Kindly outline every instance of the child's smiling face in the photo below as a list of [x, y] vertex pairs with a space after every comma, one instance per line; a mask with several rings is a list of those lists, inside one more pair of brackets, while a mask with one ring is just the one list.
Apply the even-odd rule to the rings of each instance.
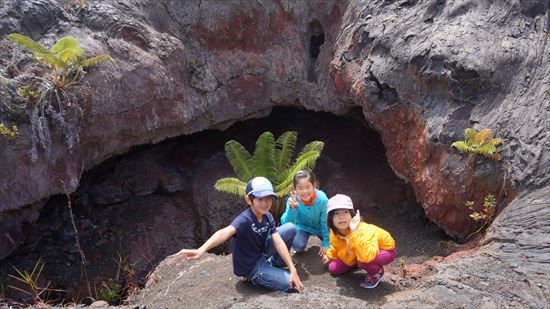
[[315, 189], [314, 184], [306, 177], [307, 178], [302, 178], [298, 180], [295, 187], [296, 191], [297, 194], [301, 201], [310, 202], [313, 196]]
[[254, 198], [252, 199], [247, 196], [246, 196], [245, 200], [259, 220], [261, 220], [262, 216], [268, 213], [273, 203], [273, 198], [274, 197], [270, 196], [259, 198]]
[[351, 222], [352, 217], [350, 211], [346, 209], [336, 209], [338, 210], [334, 210], [333, 223], [335, 228], [337, 228], [341, 234], [346, 235], [349, 230], [350, 220]]

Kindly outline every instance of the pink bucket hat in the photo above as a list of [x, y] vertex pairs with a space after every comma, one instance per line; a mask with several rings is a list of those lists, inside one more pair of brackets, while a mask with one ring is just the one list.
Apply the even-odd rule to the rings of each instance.
[[331, 197], [328, 201], [327, 213], [337, 209], [346, 209], [353, 210], [353, 205], [352, 201], [350, 197], [342, 194], [336, 194], [335, 196]]

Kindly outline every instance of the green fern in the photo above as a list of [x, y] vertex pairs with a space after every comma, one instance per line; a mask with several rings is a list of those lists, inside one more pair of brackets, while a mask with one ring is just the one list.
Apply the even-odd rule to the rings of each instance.
[[16, 42], [23, 47], [33, 52], [36, 60], [50, 69], [50, 85], [62, 89], [66, 88], [79, 80], [82, 70], [98, 64], [105, 61], [112, 61], [112, 58], [104, 54], [86, 59], [85, 55], [85, 51], [81, 48], [77, 39], [70, 36], [60, 38], [49, 50], [39, 43], [26, 36], [17, 33], [13, 33], [6, 36], [7, 38]]
[[228, 160], [234, 171], [239, 179], [244, 180], [249, 180], [253, 178], [253, 173], [251, 169], [250, 163], [251, 155], [239, 142], [232, 140], [225, 143], [225, 150]]
[[289, 193], [292, 188], [292, 181], [295, 174], [300, 170], [307, 169], [312, 170], [316, 163], [316, 160], [320, 157], [320, 152], [313, 150], [309, 151], [301, 154], [296, 160], [295, 164], [288, 169], [283, 172], [284, 178], [282, 182], [275, 185], [275, 187], [278, 196], [283, 196]]
[[[277, 146], [275, 150], [275, 162], [277, 171], [283, 170], [288, 167], [291, 161], [294, 151], [296, 143], [298, 133], [295, 131], [288, 131], [284, 133], [277, 139], [276, 144]], [[282, 181], [279, 174], [279, 181]]]
[[477, 134], [477, 131], [475, 129], [471, 128], [466, 128], [468, 129], [465, 129], [464, 135], [466, 139], [470, 139], [473, 140]]
[[459, 152], [464, 153], [473, 151], [472, 150], [472, 149], [468, 144], [466, 141], [457, 141], [453, 143], [450, 146], [456, 148]]
[[258, 176], [262, 176], [271, 179], [276, 180], [277, 174], [277, 170], [275, 162], [275, 138], [271, 132], [263, 132], [257, 140], [256, 144], [256, 148], [252, 160], [252, 169], [254, 177]]
[[103, 62], [108, 61], [113, 61], [113, 59], [109, 56], [105, 54], [104, 54], [97, 56], [86, 59], [81, 61], [81, 64], [82, 68], [87, 68], [95, 66]]
[[48, 54], [51, 52], [50, 51], [39, 43], [26, 36], [17, 33], [13, 33], [6, 36], [7, 38], [16, 42], [23, 47], [24, 47], [37, 54]]
[[324, 143], [319, 141], [313, 141], [304, 146], [300, 153], [298, 154], [298, 158], [299, 157], [305, 153], [311, 151], [315, 151], [321, 153], [324, 147]]
[[227, 178], [222, 178], [217, 180], [214, 186], [216, 190], [224, 192], [235, 195], [243, 196], [245, 195], [246, 183], [236, 178], [229, 177]]
[[[297, 132], [293, 131], [289, 131], [284, 133], [275, 140], [273, 134], [269, 132], [265, 132], [259, 136], [256, 142], [256, 147], [253, 157], [238, 141], [232, 140], [225, 143], [225, 151], [229, 162], [233, 168], [237, 178], [223, 178], [218, 180], [214, 186], [216, 190], [242, 196], [244, 195], [246, 183], [251, 179], [257, 176], [263, 176], [269, 179], [275, 188], [276, 194], [280, 197], [287, 195], [290, 191], [292, 187], [292, 180], [297, 171], [304, 169], [313, 170], [324, 146], [324, 142], [316, 141], [312, 142], [303, 147], [303, 148], [292, 164], [291, 164], [297, 138]], [[272, 211], [277, 219], [281, 211], [283, 199], [279, 199], [278, 203]]]
[[497, 152], [496, 147], [502, 143], [502, 138], [491, 138], [493, 132], [489, 129], [484, 129], [479, 132], [471, 128], [467, 128], [464, 133], [465, 140], [453, 142], [450, 146], [455, 148], [462, 153], [469, 153], [475, 155], [479, 155], [497, 160], [500, 158]]

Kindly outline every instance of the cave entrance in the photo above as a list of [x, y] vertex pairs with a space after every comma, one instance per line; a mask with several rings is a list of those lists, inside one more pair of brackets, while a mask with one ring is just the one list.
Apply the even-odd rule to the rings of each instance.
[[[43, 278], [52, 281], [52, 287], [65, 289], [71, 297], [87, 295], [87, 282], [98, 289], [108, 278], [121, 279], [128, 275], [121, 270], [125, 263], [131, 266], [140, 282], [144, 281], [147, 275], [160, 261], [184, 247], [197, 247], [216, 230], [229, 224], [235, 216], [245, 208], [243, 200], [214, 190], [213, 185], [217, 179], [234, 175], [224, 155], [224, 142], [234, 138], [252, 152], [257, 137], [266, 130], [277, 136], [286, 131], [293, 130], [298, 132], [297, 150], [312, 140], [324, 141], [325, 147], [314, 169], [320, 181], [320, 187], [329, 197], [337, 193], [349, 194], [365, 220], [389, 231], [397, 242], [398, 258], [404, 258], [407, 263], [420, 263], [434, 256], [446, 256], [451, 250], [444, 245], [449, 238], [425, 217], [422, 207], [417, 204], [410, 185], [398, 178], [387, 163], [384, 146], [376, 132], [368, 127], [360, 110], [341, 117], [327, 113], [288, 108], [275, 108], [269, 117], [239, 122], [224, 131], [207, 131], [166, 141], [157, 145], [141, 146], [122, 156], [108, 160], [84, 175], [78, 190], [70, 196], [81, 245], [87, 260], [87, 280], [82, 276], [79, 252], [76, 247], [65, 196], [52, 197], [43, 209], [37, 223], [29, 232], [28, 241], [0, 264], [4, 273], [12, 273], [11, 265], [30, 270], [40, 257], [44, 263]], [[399, 262], [395, 261], [390, 267], [398, 271]], [[218, 253], [228, 250], [227, 246], [219, 248]]]

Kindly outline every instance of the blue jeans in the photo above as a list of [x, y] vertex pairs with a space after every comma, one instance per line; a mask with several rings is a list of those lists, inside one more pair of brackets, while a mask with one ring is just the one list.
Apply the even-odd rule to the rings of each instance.
[[323, 238], [319, 235], [310, 233], [306, 231], [302, 230], [297, 230], [296, 235], [292, 244], [292, 249], [293, 249], [297, 252], [301, 252], [305, 250], [307, 248], [307, 244], [310, 236], [313, 235], [317, 236], [322, 242]]
[[[289, 286], [290, 278], [289, 280], [290, 275], [288, 271], [276, 267], [285, 265], [284, 262], [279, 255], [276, 250], [270, 234], [266, 241], [266, 255], [259, 258], [250, 273], [246, 276], [248, 280], [257, 286], [263, 287], [271, 290], [275, 290], [289, 292], [295, 290]], [[289, 249], [292, 242], [296, 233], [296, 229], [293, 223], [287, 223], [277, 228], [277, 231]]]
[[298, 252], [303, 251], [306, 249], [309, 238], [311, 234], [308, 232], [301, 230], [297, 230], [296, 235], [293, 241], [292, 245], [292, 249], [293, 249]]

